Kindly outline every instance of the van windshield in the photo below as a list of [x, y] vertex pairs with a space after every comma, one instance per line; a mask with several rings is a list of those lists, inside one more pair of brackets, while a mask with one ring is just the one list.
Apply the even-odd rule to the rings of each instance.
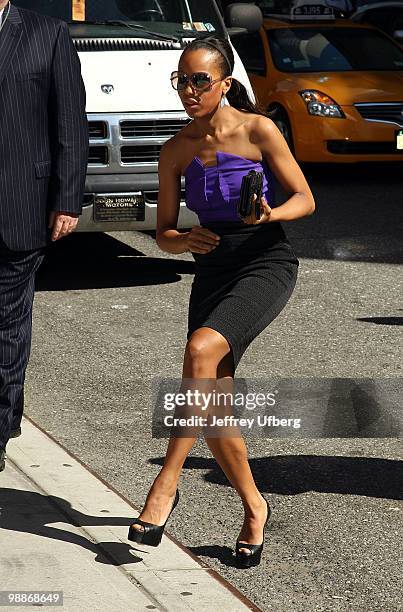
[[368, 28], [330, 27], [317, 28], [283, 28], [266, 30], [273, 59], [277, 69], [283, 72], [294, 72], [369, 71], [373, 70], [388, 71], [403, 71], [403, 50], [389, 38], [380, 31]]
[[[15, 5], [70, 22], [79, 24], [85, 22], [123, 21], [128, 23], [140, 25], [150, 30], [164, 34], [171, 34], [194, 37], [200, 34], [205, 35], [210, 32], [218, 36], [224, 36], [222, 20], [214, 1], [197, 0], [57, 0], [13, 0]], [[135, 35], [140, 35], [141, 29]]]

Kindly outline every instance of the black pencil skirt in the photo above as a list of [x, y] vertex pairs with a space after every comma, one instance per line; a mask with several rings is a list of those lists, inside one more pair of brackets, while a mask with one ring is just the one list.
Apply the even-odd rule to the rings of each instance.
[[199, 327], [209, 327], [217, 331], [226, 338], [232, 350], [233, 368], [234, 373], [244, 352], [255, 337], [261, 333], [280, 313], [288, 301], [296, 285], [299, 262], [285, 233], [280, 222], [275, 222], [258, 225], [249, 225], [241, 222], [218, 222], [201, 225], [221, 236], [219, 246], [205, 254], [192, 252], [195, 262], [195, 274], [189, 299], [187, 340]]

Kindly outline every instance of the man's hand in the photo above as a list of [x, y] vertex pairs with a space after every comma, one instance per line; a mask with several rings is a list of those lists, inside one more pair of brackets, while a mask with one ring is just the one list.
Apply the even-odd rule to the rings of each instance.
[[53, 229], [51, 237], [51, 241], [55, 241], [69, 234], [74, 231], [78, 223], [78, 214], [73, 213], [69, 212], [57, 211], [51, 211], [49, 218], [49, 223], [48, 227]]

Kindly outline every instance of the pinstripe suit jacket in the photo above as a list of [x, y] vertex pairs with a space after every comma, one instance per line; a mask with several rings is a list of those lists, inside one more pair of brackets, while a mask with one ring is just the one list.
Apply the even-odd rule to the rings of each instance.
[[51, 234], [48, 228], [48, 215], [51, 210], [81, 213], [88, 156], [88, 127], [85, 109], [86, 99], [79, 58], [70, 37], [67, 24], [63, 21], [48, 17], [11, 5], [9, 16], [0, 34], [0, 236], [10, 249], [25, 250], [39, 248], [47, 245]]

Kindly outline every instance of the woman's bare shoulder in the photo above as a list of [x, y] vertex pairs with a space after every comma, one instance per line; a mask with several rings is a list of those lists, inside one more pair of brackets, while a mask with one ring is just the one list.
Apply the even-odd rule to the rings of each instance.
[[174, 170], [178, 174], [180, 174], [181, 162], [180, 158], [181, 152], [181, 140], [176, 133], [175, 135], [163, 143], [160, 153], [159, 160], [159, 165], [160, 169], [167, 168]]
[[188, 162], [187, 160], [189, 153], [195, 146], [195, 137], [193, 134], [189, 124], [188, 124], [163, 144], [161, 149], [160, 158], [160, 163], [169, 165], [178, 174], [182, 174], [183, 170], [186, 166]]
[[265, 141], [274, 137], [278, 131], [277, 127], [273, 120], [263, 115], [251, 114], [250, 120], [248, 122], [249, 137], [251, 142], [258, 145], [260, 142]]
[[237, 132], [242, 133], [242, 138], [248, 138], [251, 144], [258, 145], [260, 141], [267, 140], [268, 136], [273, 135], [277, 129], [277, 127], [273, 121], [267, 116], [232, 108], [230, 111], [234, 119], [234, 124]]
[[164, 143], [161, 148], [160, 159], [163, 163], [169, 163], [176, 168], [181, 169], [183, 165], [184, 152], [187, 150], [192, 139], [188, 124]]

